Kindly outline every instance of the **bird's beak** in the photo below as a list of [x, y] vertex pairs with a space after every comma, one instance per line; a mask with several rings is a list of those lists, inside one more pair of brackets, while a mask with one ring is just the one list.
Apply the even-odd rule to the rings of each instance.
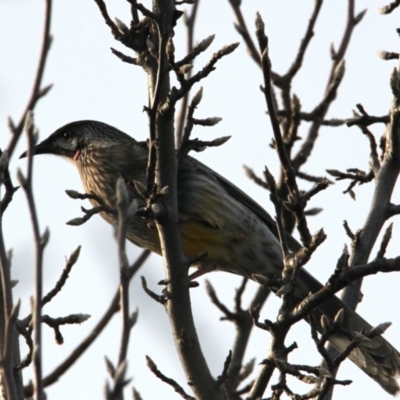
[[[33, 155], [44, 154], [54, 154], [54, 145], [51, 143], [46, 139], [37, 145], [33, 148]], [[21, 154], [19, 158], [23, 158], [27, 157], [28, 153], [28, 150]]]

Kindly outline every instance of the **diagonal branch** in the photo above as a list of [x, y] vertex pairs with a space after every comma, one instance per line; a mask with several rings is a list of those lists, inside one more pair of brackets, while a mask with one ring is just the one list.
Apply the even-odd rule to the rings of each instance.
[[11, 158], [17, 143], [22, 133], [27, 113], [35, 108], [37, 101], [48, 92], [51, 86], [41, 89], [41, 86], [46, 62], [52, 39], [50, 32], [52, 4], [52, 0], [45, 0], [45, 17], [42, 44], [38, 67], [32, 91], [31, 96], [24, 112], [17, 126], [10, 125], [13, 135], [7, 149], [10, 157]]
[[334, 55], [331, 70], [327, 83], [324, 97], [319, 105], [313, 111], [318, 113], [318, 118], [312, 123], [307, 136], [293, 160], [293, 166], [297, 171], [306, 162], [313, 149], [318, 136], [321, 123], [328, 111], [331, 104], [336, 96], [337, 90], [343, 76], [344, 70], [342, 70], [344, 57], [348, 47], [354, 29], [361, 20], [365, 13], [364, 11], [355, 16], [354, 11], [355, 4], [354, 0], [348, 0], [347, 22], [338, 51]]

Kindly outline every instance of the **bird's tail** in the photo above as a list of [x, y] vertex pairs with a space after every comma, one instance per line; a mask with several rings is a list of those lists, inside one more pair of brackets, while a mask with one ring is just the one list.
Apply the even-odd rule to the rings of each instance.
[[[397, 379], [400, 373], [400, 354], [390, 343], [381, 336], [377, 336], [368, 341], [364, 341], [360, 342], [357, 348], [352, 351], [349, 357], [355, 364], [373, 379], [380, 384], [383, 389], [393, 395], [397, 394], [400, 389]], [[355, 332], [368, 331], [372, 328], [371, 325], [355, 312], [347, 307], [338, 297], [332, 296], [318, 306], [317, 315], [325, 314], [331, 321], [340, 309], [344, 309], [344, 317], [342, 325], [344, 329]], [[306, 271], [302, 269], [298, 285], [298, 289], [303, 298], [310, 292], [314, 293], [321, 289], [322, 285]], [[335, 334], [328, 339], [336, 349], [342, 353], [350, 343], [350, 339], [342, 334]]]

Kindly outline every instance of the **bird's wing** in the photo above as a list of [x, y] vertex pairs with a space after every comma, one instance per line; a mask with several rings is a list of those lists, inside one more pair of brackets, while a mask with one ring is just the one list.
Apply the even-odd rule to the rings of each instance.
[[[218, 182], [231, 196], [250, 210], [262, 221], [265, 223], [273, 234], [278, 238], [278, 234], [275, 220], [270, 215], [266, 210], [244, 192], [225, 178], [193, 157], [187, 156], [183, 161], [188, 163], [202, 173], [209, 176], [218, 181]], [[297, 251], [301, 246], [289, 233], [286, 233], [286, 237], [289, 246], [293, 251]]]

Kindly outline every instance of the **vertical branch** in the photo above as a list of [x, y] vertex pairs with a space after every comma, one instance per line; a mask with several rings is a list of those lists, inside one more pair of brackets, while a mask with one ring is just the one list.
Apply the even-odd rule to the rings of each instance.
[[[7, 371], [6, 385], [9, 399], [23, 399], [22, 375], [20, 371], [14, 372], [13, 366], [20, 362], [18, 336], [12, 323], [12, 338], [8, 344], [4, 339], [4, 331], [6, 324], [10, 324], [12, 301], [10, 270], [10, 262], [6, 254], [1, 225], [2, 221], [0, 216], [0, 256], [1, 278], [1, 291], [0, 340], [3, 346], [7, 346], [7, 357], [1, 361], [3, 371]], [[45, 65], [51, 42], [50, 28], [51, 22], [52, 0], [45, 0], [45, 14], [42, 46], [37, 70], [31, 95], [25, 110], [17, 127], [9, 117], [9, 125], [12, 135], [5, 157], [11, 157], [23, 130], [25, 121], [29, 111], [33, 110], [39, 99], [46, 95], [51, 88], [51, 85], [41, 88]], [[2, 201], [0, 215], [2, 215], [11, 200], [16, 188], [14, 188], [9, 177], [8, 170], [4, 170], [1, 174], [0, 181], [4, 176], [4, 181], [0, 183], [5, 185], [7, 189], [6, 194]], [[41, 271], [41, 260], [40, 251], [37, 246], [36, 263], [36, 276], [40, 279]], [[39, 355], [38, 374], [34, 374], [36, 378], [41, 375], [40, 366], [40, 357]], [[38, 284], [36, 293], [36, 297], [41, 288], [41, 284]], [[40, 331], [37, 339], [40, 344]], [[2, 358], [4, 355], [5, 349], [2, 349]], [[40, 386], [36, 394], [41, 392]]]
[[110, 369], [111, 362], [106, 361], [114, 382], [112, 391], [106, 384], [106, 399], [124, 400], [124, 386], [130, 381], [125, 379], [127, 368], [127, 354], [131, 330], [136, 320], [136, 313], [130, 318], [129, 309], [129, 287], [130, 277], [128, 260], [125, 249], [126, 241], [126, 235], [129, 225], [130, 215], [135, 211], [136, 203], [132, 202], [132, 207], [129, 206], [129, 194], [126, 186], [122, 178], [119, 178], [116, 183], [116, 205], [118, 213], [118, 224], [116, 228], [116, 236], [118, 247], [120, 270], [119, 303], [122, 319], [122, 324], [120, 346], [117, 368], [111, 367]]
[[131, 327], [129, 311], [129, 266], [125, 249], [126, 239], [126, 233], [128, 228], [129, 220], [128, 208], [129, 206], [129, 195], [123, 179], [121, 177], [117, 182], [116, 192], [117, 196], [118, 224], [117, 235], [120, 269], [120, 304], [122, 319], [122, 332], [118, 362], [119, 365], [126, 360]]
[[[261, 56], [261, 63], [264, 80], [264, 86], [263, 91], [267, 105], [275, 141], [275, 145], [279, 158], [284, 178], [284, 182], [289, 192], [290, 196], [294, 199], [299, 198], [299, 191], [296, 180], [294, 167], [293, 168], [289, 157], [287, 153], [285, 144], [282, 137], [279, 121], [272, 92], [271, 77], [271, 65], [268, 53], [268, 39], [264, 32], [265, 27], [260, 14], [257, 13], [256, 22], [256, 33], [259, 44]], [[303, 244], [306, 246], [310, 243], [311, 237], [304, 214], [304, 207], [294, 207], [293, 211], [296, 217], [297, 226], [300, 233]]]
[[160, 32], [160, 28], [158, 22], [154, 21], [157, 30], [159, 46], [157, 70], [155, 76], [155, 81], [150, 87], [154, 90], [149, 96], [149, 103], [150, 103], [148, 111], [150, 133], [149, 150], [149, 154], [147, 170], [147, 189], [148, 193], [154, 192], [155, 172], [157, 160], [157, 150], [156, 139], [157, 141], [156, 129], [157, 115], [159, 110], [162, 85], [161, 79], [163, 78], [163, 72], [165, 61], [165, 51], [168, 40], [168, 37], [164, 35]]
[[32, 307], [32, 315], [34, 335], [34, 341], [33, 363], [34, 371], [33, 375], [34, 387], [34, 398], [37, 400], [43, 400], [42, 364], [41, 333], [41, 310], [42, 288], [42, 270], [43, 250], [49, 238], [49, 232], [47, 228], [42, 236], [40, 234], [38, 218], [32, 189], [33, 167], [33, 162], [34, 146], [37, 139], [37, 131], [34, 126], [32, 113], [28, 111], [26, 119], [25, 128], [28, 140], [28, 156], [27, 158], [28, 170], [26, 179], [20, 170], [18, 170], [18, 178], [27, 198], [28, 205], [31, 217], [34, 237], [35, 249], [35, 292]]
[[[187, 35], [187, 53], [189, 54], [193, 51], [194, 35], [194, 27], [197, 15], [198, 6], [200, 1], [201, 0], [197, 0], [193, 5], [192, 10], [190, 15], [186, 17]], [[189, 94], [187, 91], [184, 96], [181, 103], [181, 108], [178, 117], [177, 122], [177, 126], [175, 135], [177, 148], [179, 148], [181, 144], [183, 134], [183, 130], [186, 114], [188, 102]], [[188, 72], [188, 78], [189, 80], [192, 72], [190, 69]]]
[[[156, 184], [163, 193], [161, 200], [154, 206], [156, 226], [158, 230], [168, 285], [166, 308], [171, 324], [177, 350], [187, 378], [197, 398], [207, 400], [220, 399], [219, 390], [210, 372], [201, 350], [199, 341], [195, 327], [190, 302], [187, 260], [184, 255], [180, 232], [177, 195], [177, 162], [175, 154], [174, 125], [174, 106], [169, 99], [170, 89], [170, 80], [165, 45], [173, 34], [173, 28], [175, 21], [175, 6], [172, 0], [167, 1], [153, 0], [153, 13], [157, 16], [158, 36], [159, 56], [157, 70], [157, 84], [150, 82], [150, 98], [154, 99], [152, 107], [156, 112], [155, 119], [155, 138], [157, 142], [156, 153], [157, 159], [155, 171]], [[150, 71], [150, 79], [155, 75]], [[163, 190], [167, 187], [168, 191]]]

